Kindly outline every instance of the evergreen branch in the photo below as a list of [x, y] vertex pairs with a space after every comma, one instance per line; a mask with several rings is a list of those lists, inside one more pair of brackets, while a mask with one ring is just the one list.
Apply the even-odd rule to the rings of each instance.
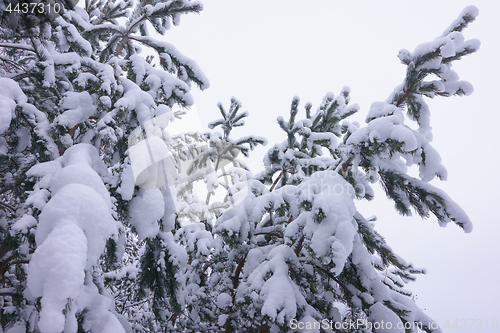
[[302, 235], [298, 242], [294, 251], [294, 253], [295, 253], [298, 258], [299, 256], [303, 246], [303, 243], [305, 239], [305, 235]]
[[471, 47], [466, 47], [462, 52], [458, 52], [455, 56], [443, 58], [442, 63], [449, 63], [456, 60], [460, 60], [463, 56], [469, 55], [477, 51], [475, 48]]
[[[144, 14], [131, 24], [125, 33], [122, 33], [122, 37], [119, 44], [117, 48], [113, 54], [114, 56], [118, 56], [121, 52], [123, 48], [128, 42], [131, 39], [145, 43], [137, 38], [133, 38], [131, 34], [137, 25], [138, 25], [145, 20], [149, 18], [149, 16], [153, 17], [162, 16], [173, 16], [178, 13], [181, 13], [187, 11], [183, 8], [175, 10], [170, 11], [166, 10], [165, 12], [160, 11], [150, 14], [151, 15]], [[151, 1], [149, 0], [142, 6], [145, 6]], [[201, 10], [199, 7], [197, 11]]]
[[310, 261], [305, 261], [325, 274], [334, 281], [348, 294], [352, 297], [354, 295], [345, 284], [340, 281], [334, 274], [329, 271], [325, 269], [319, 265]]
[[[233, 285], [233, 289], [235, 290], [238, 288], [239, 282], [239, 277], [243, 268], [247, 255], [247, 253], [240, 257], [237, 268], [236, 268], [234, 276], [232, 281]], [[233, 304], [235, 300], [235, 298], [234, 300], [235, 294], [233, 294]]]
[[13, 297], [17, 295], [14, 288], [4, 288], [0, 289], [0, 296], [6, 297], [4, 296], [9, 296]]
[[113, 56], [117, 57], [122, 51], [125, 45], [127, 44], [129, 40], [129, 36], [123, 35], [122, 34], [122, 38], [121, 38], [119, 43], [113, 54]]
[[23, 118], [26, 123], [30, 128], [31, 133], [32, 135], [36, 135], [35, 128], [36, 125], [33, 125], [27, 118], [25, 114], [21, 111], [19, 111], [18, 114]]
[[273, 232], [258, 232], [254, 234], [255, 236], [262, 235], [266, 235], [273, 236], [279, 238], [283, 237], [283, 235]]
[[1, 202], [0, 200], [0, 209], [3, 209], [5, 211], [10, 210], [11, 212], [15, 212], [16, 210], [13, 206], [4, 202]]
[[456, 20], [445, 30], [441, 36], [442, 37], [446, 36], [452, 32], [456, 31], [460, 32], [467, 27], [469, 23], [471, 23], [475, 20], [478, 13], [478, 11], [476, 7], [472, 6], [467, 6], [462, 12]]
[[355, 157], [351, 156], [343, 163], [341, 167], [338, 171], [338, 174], [342, 176], [351, 165], [352, 161], [354, 158]]
[[116, 28], [114, 28], [114, 25], [106, 25], [102, 24], [104, 25], [99, 25], [95, 26], [92, 28], [85, 31], [84, 34], [87, 37], [97, 34], [100, 34], [112, 31], [118, 34], [123, 35], [124, 35], [122, 31]]
[[0, 47], [11, 49], [16, 49], [28, 51], [36, 53], [36, 50], [27, 45], [23, 45], [14, 43], [0, 43]]
[[17, 186], [13, 185], [7, 188], [2, 189], [0, 192], [0, 194], [2, 194], [11, 190]]
[[16, 68], [18, 70], [24, 70], [24, 68], [20, 65], [14, 61], [10, 59], [6, 58], [2, 56], [0, 56], [0, 60], [9, 65]]
[[140, 301], [126, 305], [124, 305], [122, 306], [122, 310], [123, 310], [140, 305], [150, 301], [153, 299], [153, 296], [149, 296], [149, 297]]
[[[215, 172], [219, 171], [218, 170], [222, 155], [221, 157], [220, 153], [217, 157], [217, 161], [215, 167]], [[210, 201], [210, 198], [212, 194], [210, 191], [207, 195], [205, 203], [207, 204], [205, 205], [208, 205]]]
[[190, 60], [185, 58], [181, 59], [172, 53], [178, 53], [175, 47], [167, 43], [165, 43], [162, 45], [155, 44], [154, 41], [147, 37], [143, 36], [134, 36], [130, 35], [127, 39], [137, 41], [153, 49], [157, 52], [161, 60], [161, 54], [165, 53], [169, 55], [175, 65], [179, 68], [183, 66], [186, 71], [189, 78], [193, 81], [201, 88], [206, 87], [207, 83], [202, 80], [197, 76], [196, 71], [196, 64], [192, 63]]
[[399, 108], [400, 107], [404, 104], [410, 95], [416, 84], [415, 82], [411, 87], [409, 87], [403, 96], [397, 101], [395, 105]]
[[278, 177], [277, 178], [272, 185], [270, 189], [270, 192], [272, 192], [276, 186], [279, 181], [285, 173], [286, 172], [285, 170], [287, 169], [282, 169], [282, 171]]

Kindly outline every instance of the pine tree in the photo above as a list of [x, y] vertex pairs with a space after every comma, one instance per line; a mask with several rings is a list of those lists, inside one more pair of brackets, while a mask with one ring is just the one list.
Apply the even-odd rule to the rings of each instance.
[[[161, 121], [169, 119], [174, 105], [187, 107], [193, 103], [190, 93], [192, 82], [204, 90], [209, 83], [194, 61], [184, 56], [172, 45], [149, 36], [148, 27], [162, 35], [185, 14], [200, 12], [202, 3], [187, 0], [157, 1], [88, 1], [82, 8], [64, 3], [59, 16], [53, 17], [41, 14], [36, 17], [15, 10], [14, 2], [2, 1], [1, 59], [2, 63], [1, 94], [4, 103], [1, 110], [2, 184], [2, 259], [2, 329], [46, 332], [107, 331], [113, 332], [156, 331], [178, 311], [176, 272], [184, 261], [183, 249], [176, 245], [170, 230], [174, 227], [170, 193], [166, 189], [137, 187], [131, 168], [129, 138], [139, 131], [145, 135]], [[145, 59], [138, 54], [144, 46], [156, 54]], [[151, 214], [142, 219], [141, 210]], [[156, 274], [159, 263], [164, 270]]]
[[[207, 148], [202, 150], [191, 162], [188, 171], [191, 175], [202, 174], [189, 180], [195, 180], [203, 178], [206, 185], [206, 197], [201, 204], [206, 207], [201, 211], [209, 212], [206, 220], [195, 220], [179, 229], [176, 234], [176, 238], [188, 249], [189, 263], [185, 281], [185, 290], [187, 294], [185, 315], [179, 318], [179, 326], [188, 329], [203, 331], [218, 331], [221, 320], [226, 314], [226, 310], [213, 306], [225, 301], [229, 295], [223, 281], [229, 279], [225, 246], [213, 228], [213, 222], [224, 211], [236, 207], [249, 196], [247, 182], [250, 175], [248, 168], [237, 158], [240, 153], [245, 156], [258, 145], [265, 144], [266, 140], [252, 135], [236, 139], [231, 138], [233, 128], [244, 126], [244, 118], [248, 117], [248, 112], [239, 112], [242, 106], [240, 102], [233, 97], [228, 112], [222, 104], [218, 105], [222, 118], [210, 123], [209, 128], [215, 131], [204, 134], [208, 143]], [[223, 194], [223, 202], [211, 202], [212, 194]], [[192, 205], [191, 209], [199, 210], [199, 205]], [[220, 125], [222, 133], [216, 130]], [[219, 274], [219, 270], [224, 270], [223, 274]], [[223, 187], [217, 191], [218, 186]], [[207, 166], [211, 162], [212, 167]]]
[[[262, 171], [254, 176], [238, 158], [266, 140], [252, 136], [234, 139], [233, 129], [243, 125], [248, 114], [234, 98], [228, 110], [218, 105], [222, 118], [209, 124], [212, 132], [170, 136], [168, 128], [175, 117], [174, 106], [187, 107], [194, 102], [189, 92], [193, 83], [204, 90], [209, 84], [196, 63], [165, 42], [149, 37], [148, 27], [162, 35], [185, 14], [200, 12], [202, 4], [190, 0], [86, 1], [84, 9], [64, 1], [59, 17], [6, 12], [10, 1], [1, 1], [0, 70], [0, 329], [6, 332], [288, 332], [312, 325], [312, 331], [355, 331], [341, 324], [360, 319], [367, 325], [357, 331], [376, 331], [375, 323], [402, 324], [405, 332], [416, 332], [415, 322], [426, 332], [440, 332], [432, 320], [418, 308], [405, 284], [423, 272], [394, 253], [374, 227], [375, 218], [365, 218], [356, 210], [356, 200], [373, 199], [372, 184], [379, 182], [400, 214], [435, 215], [442, 226], [452, 221], [467, 232], [472, 231], [468, 216], [442, 191], [428, 183], [434, 178], [446, 179], [446, 170], [431, 143], [430, 112], [423, 97], [469, 95], [473, 88], [451, 69], [452, 62], [479, 49], [478, 40], [465, 41], [461, 31], [478, 16], [476, 7], [468, 7], [440, 37], [411, 51], [402, 50], [398, 56], [407, 69], [406, 77], [385, 102], [373, 102], [363, 128], [348, 118], [360, 109], [350, 102], [349, 88], [344, 88], [338, 96], [328, 92], [316, 111], [307, 103], [302, 114], [299, 97], [293, 98], [288, 119], [277, 119], [287, 139], [269, 148]], [[410, 177], [406, 167], [418, 165], [419, 177]], [[152, 49], [154, 56], [141, 57], [141, 46]], [[314, 325], [327, 318], [329, 329]], [[413, 120], [417, 129], [404, 123]]]
[[[478, 40], [464, 40], [461, 32], [477, 15], [476, 7], [468, 7], [443, 35], [431, 42], [420, 45], [412, 52], [402, 50], [398, 57], [407, 67], [406, 79], [385, 101], [373, 103], [366, 118], [367, 125], [363, 127], [346, 120], [360, 108], [350, 104], [349, 88], [344, 88], [338, 96], [328, 93], [315, 113], [310, 103], [305, 105], [305, 118], [299, 119], [299, 98], [293, 98], [288, 121], [278, 117], [278, 123], [287, 136], [285, 141], [272, 147], [264, 159], [265, 169], [247, 182], [249, 195], [244, 202], [227, 210], [216, 221], [214, 229], [214, 246], [207, 285], [213, 288], [205, 294], [212, 298], [208, 319], [219, 326], [211, 331], [240, 332], [283, 332], [303, 328], [318, 332], [321, 325], [322, 331], [377, 331], [383, 321], [400, 331], [415, 332], [418, 328], [427, 332], [440, 332], [437, 324], [416, 305], [405, 285], [426, 271], [412, 266], [391, 249], [374, 227], [374, 220], [363, 217], [356, 208], [354, 200], [373, 199], [371, 183], [380, 183], [400, 214], [409, 216], [413, 210], [421, 216], [435, 215], [442, 226], [452, 221], [467, 232], [471, 232], [471, 222], [463, 210], [442, 191], [427, 182], [435, 178], [446, 179], [446, 171], [436, 150], [431, 146], [430, 113], [424, 97], [467, 95], [472, 92], [471, 84], [458, 80], [458, 76], [451, 68], [452, 62], [478, 50]], [[418, 165], [419, 177], [408, 176], [407, 167]], [[348, 323], [359, 320], [366, 324], [362, 327], [352, 328]], [[405, 124], [407, 119], [417, 122], [417, 130]], [[340, 308], [348, 309], [342, 314]], [[326, 317], [329, 321], [323, 326]]]

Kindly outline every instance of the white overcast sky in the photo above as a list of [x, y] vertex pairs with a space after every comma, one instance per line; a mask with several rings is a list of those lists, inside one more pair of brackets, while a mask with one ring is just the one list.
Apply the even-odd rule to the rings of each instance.
[[[460, 77], [474, 84], [475, 92], [469, 97], [440, 98], [429, 102], [432, 115], [431, 122], [434, 132], [433, 145], [440, 153], [449, 172], [448, 181], [433, 183], [444, 190], [464, 208], [474, 222], [474, 231], [467, 235], [454, 225], [443, 228], [439, 227], [435, 218], [426, 219], [400, 217], [382, 192], [378, 191], [375, 201], [357, 206], [365, 216], [378, 215], [376, 227], [397, 253], [416, 266], [428, 268], [428, 273], [407, 286], [418, 296], [417, 303], [429, 316], [438, 320], [444, 332], [465, 331], [460, 329], [442, 327], [447, 321], [475, 319], [474, 326], [482, 319], [482, 327], [469, 328], [471, 321], [467, 321], [467, 331], [484, 332], [500, 332], [490, 328], [494, 319], [500, 326], [500, 248], [499, 187], [499, 108], [496, 100], [499, 93], [500, 27], [500, 0], [481, 1], [344, 1], [322, 0], [203, 0], [205, 9], [201, 14], [182, 17], [180, 25], [167, 32], [165, 39], [199, 64], [211, 82], [211, 87], [203, 92], [193, 88], [196, 109], [205, 130], [208, 122], [220, 117], [216, 105], [221, 100], [227, 107], [232, 96], [238, 98], [250, 115], [240, 135], [253, 134], [267, 137], [270, 146], [284, 139], [275, 120], [280, 115], [287, 117], [292, 96], [300, 96], [303, 105], [310, 100], [316, 108], [327, 91], [338, 94], [345, 84], [351, 88], [352, 103], [360, 103], [359, 121], [363, 120], [372, 102], [384, 100], [403, 79], [406, 68], [396, 57], [401, 47], [412, 51], [418, 44], [429, 41], [440, 35], [468, 4], [479, 7], [479, 17], [464, 33], [467, 38], [479, 38], [482, 43], [480, 51], [463, 59], [454, 66]], [[257, 150], [249, 163], [253, 170], [258, 170], [266, 149]]]

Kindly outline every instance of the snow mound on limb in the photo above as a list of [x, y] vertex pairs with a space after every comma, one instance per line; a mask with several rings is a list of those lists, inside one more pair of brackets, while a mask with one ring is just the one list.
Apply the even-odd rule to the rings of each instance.
[[[95, 148], [87, 144], [78, 144], [66, 150], [65, 154], [54, 161], [36, 165], [28, 172], [29, 176], [42, 177], [45, 186], [51, 190], [52, 197], [43, 207], [40, 214], [35, 239], [38, 246], [29, 264], [27, 282], [29, 293], [36, 297], [41, 297], [42, 309], [40, 315], [39, 328], [42, 333], [59, 332], [74, 327], [76, 321], [75, 316], [78, 311], [82, 311], [84, 307], [71, 305], [64, 316], [63, 311], [68, 304], [78, 300], [82, 303], [81, 298], [89, 297], [82, 293], [83, 287], [89, 284], [85, 279], [86, 272], [96, 265], [105, 248], [106, 242], [110, 237], [117, 234], [117, 224], [112, 215], [110, 196], [98, 173], [104, 175], [107, 171]], [[121, 326], [116, 319], [103, 322], [103, 327], [114, 322]], [[117, 329], [108, 331], [119, 332]]]
[[50, 189], [53, 195], [66, 186], [70, 184], [74, 184], [76, 183], [85, 185], [91, 188], [98, 193], [110, 210], [111, 208], [111, 202], [109, 194], [101, 179], [93, 169], [81, 164], [77, 164], [73, 165], [69, 165], [63, 168], [54, 175], [54, 179], [52, 180]]
[[86, 262], [87, 239], [80, 227], [70, 219], [62, 219], [57, 222], [58, 226], [52, 230], [35, 252], [29, 266], [27, 283], [29, 292], [36, 297], [42, 297], [41, 304], [40, 320], [38, 324], [41, 332], [60, 332], [64, 329], [65, 319], [63, 312], [69, 298], [76, 298], [80, 292], [80, 288], [84, 281], [85, 275], [84, 271]]
[[0, 79], [0, 135], [7, 130], [14, 115], [14, 112], [17, 104], [23, 105], [27, 102], [27, 97], [26, 97], [17, 83], [11, 79], [2, 77]]
[[438, 152], [434, 149], [430, 143], [432, 136], [429, 119], [424, 120], [423, 118], [429, 117], [428, 107], [423, 107], [423, 116], [419, 117], [420, 128], [417, 130], [412, 129], [404, 123], [405, 118], [401, 110], [397, 107], [387, 102], [376, 102], [371, 105], [370, 110], [366, 118], [367, 126], [357, 129], [347, 140], [348, 145], [365, 146], [376, 141], [381, 142], [385, 142], [390, 145], [392, 141], [401, 143], [401, 152], [394, 152], [383, 159], [383, 163], [406, 172], [406, 167], [401, 168], [400, 165], [411, 166], [417, 164], [419, 167], [419, 176], [425, 182], [429, 182], [437, 176], [440, 179], [445, 180], [447, 176], [447, 170], [441, 163], [441, 158]]
[[[291, 248], [285, 245], [281, 245], [272, 249], [267, 256], [267, 259], [258, 266], [248, 277], [248, 285], [244, 287], [259, 292], [259, 301], [263, 303], [261, 311], [263, 315], [268, 315], [271, 319], [283, 324], [296, 317], [298, 307], [305, 307], [307, 303], [299, 288], [289, 276], [289, 267], [287, 263], [288, 260], [297, 260], [297, 259]], [[266, 277], [271, 274], [269, 278]]]
[[347, 141], [347, 144], [359, 144], [364, 141], [371, 141], [378, 140], [383, 142], [391, 139], [402, 143], [405, 151], [409, 152], [418, 148], [418, 140], [415, 135], [415, 132], [404, 124], [404, 115], [398, 107], [386, 102], [376, 102], [371, 105], [370, 110], [365, 120], [368, 124], [366, 128], [362, 128], [352, 134]]
[[110, 210], [97, 192], [90, 187], [82, 184], [74, 183], [65, 186], [56, 193], [47, 204], [40, 215], [37, 231], [35, 238], [39, 247], [53, 230], [58, 228], [59, 220], [68, 219], [74, 222], [85, 234], [88, 240], [88, 252], [86, 257], [87, 263], [87, 270], [96, 263], [104, 249], [106, 241], [108, 238], [117, 233], [116, 224], [110, 214]]
[[354, 190], [351, 185], [335, 172], [330, 170], [315, 173], [308, 179], [299, 185], [298, 189], [299, 191], [298, 195], [300, 203], [306, 200], [311, 201], [312, 205], [311, 214], [314, 215], [306, 220], [303, 232], [306, 237], [310, 239], [310, 247], [317, 258], [323, 261], [332, 262], [335, 267], [332, 272], [336, 275], [340, 274], [348, 257], [352, 253], [354, 236], [357, 232], [357, 228], [353, 221], [353, 217], [356, 211], [353, 199], [354, 197]]
[[[370, 307], [368, 319], [375, 323], [375, 333], [390, 332], [403, 333], [406, 331], [402, 325], [397, 325], [394, 323], [401, 323], [398, 316], [393, 312], [386, 307], [379, 301]], [[385, 322], [385, 325], [381, 324]]]
[[61, 163], [61, 165], [65, 166], [75, 164], [83, 164], [92, 168], [97, 173], [102, 176], [106, 175], [108, 171], [106, 166], [102, 160], [96, 148], [90, 144], [85, 143], [81, 143], [68, 148], [65, 152], [63, 156], [58, 159]]
[[[51, 156], [58, 157], [57, 147], [53, 140], [48, 133], [50, 126], [46, 114], [27, 102], [27, 98], [17, 83], [12, 79], [1, 77], [0, 80], [0, 135], [4, 133], [9, 127], [12, 120], [15, 116], [16, 107], [20, 107], [23, 114], [30, 122], [33, 128], [33, 132], [37, 134], [46, 144]], [[20, 151], [27, 147], [30, 142], [29, 134], [24, 129], [18, 129], [16, 132], [19, 142], [17, 149]], [[5, 139], [0, 139], [0, 153], [5, 153], [7, 149]]]
[[162, 192], [158, 189], [151, 189], [141, 188], [137, 196], [130, 201], [129, 211], [130, 217], [130, 222], [135, 228], [140, 239], [143, 239], [149, 237], [155, 237], [159, 231], [159, 226], [157, 222], [159, 220], [164, 216], [165, 210], [165, 204]]
[[56, 118], [55, 122], [63, 126], [67, 126], [68, 128], [72, 128], [78, 124], [88, 119], [96, 110], [95, 104], [91, 96], [87, 91], [79, 92], [75, 92], [67, 91], [61, 105], [61, 108], [67, 110]]

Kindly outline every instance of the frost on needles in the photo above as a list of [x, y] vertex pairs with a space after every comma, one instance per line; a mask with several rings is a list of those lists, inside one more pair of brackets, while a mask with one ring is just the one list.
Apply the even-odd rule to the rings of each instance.
[[[184, 15], [201, 11], [201, 2], [185, 0], [153, 1], [88, 1], [84, 8], [68, 6], [57, 18], [1, 13], [0, 65], [0, 332], [74, 333], [79, 332], [290, 332], [312, 327], [308, 332], [339, 332], [348, 322], [389, 323], [396, 332], [441, 332], [433, 320], [421, 311], [404, 285], [423, 272], [395, 254], [374, 227], [374, 218], [364, 218], [356, 208], [357, 201], [374, 198], [373, 184], [380, 183], [400, 214], [434, 215], [442, 227], [451, 221], [469, 233], [473, 228], [465, 212], [445, 193], [429, 183], [435, 177], [444, 180], [447, 174], [438, 152], [431, 145], [430, 111], [424, 98], [471, 94], [473, 88], [451, 69], [453, 62], [479, 49], [479, 40], [465, 40], [461, 32], [477, 15], [476, 7], [469, 7], [435, 40], [420, 45], [412, 52], [401, 50], [398, 57], [408, 70], [403, 81], [385, 101], [372, 103], [364, 126], [348, 120], [360, 107], [351, 103], [348, 87], [337, 96], [329, 92], [316, 110], [294, 97], [288, 118], [278, 117], [278, 124], [286, 134], [286, 141], [270, 146], [261, 172], [253, 175], [240, 158], [267, 140], [256, 136], [234, 138], [233, 129], [243, 125], [248, 114], [237, 99], [232, 99], [228, 109], [219, 103], [220, 118], [209, 125], [211, 132], [170, 135], [169, 129], [182, 112], [174, 111], [176, 106], [188, 107], [194, 102], [190, 92], [193, 83], [203, 90], [210, 84], [196, 64], [170, 44], [149, 36], [148, 27], [162, 35]], [[137, 169], [136, 156], [148, 157], [165, 153], [165, 159]], [[358, 332], [383, 331], [374, 325], [359, 328]], [[407, 168], [417, 165], [419, 177], [409, 176]], [[140, 48], [149, 48], [155, 56], [142, 57]]]

